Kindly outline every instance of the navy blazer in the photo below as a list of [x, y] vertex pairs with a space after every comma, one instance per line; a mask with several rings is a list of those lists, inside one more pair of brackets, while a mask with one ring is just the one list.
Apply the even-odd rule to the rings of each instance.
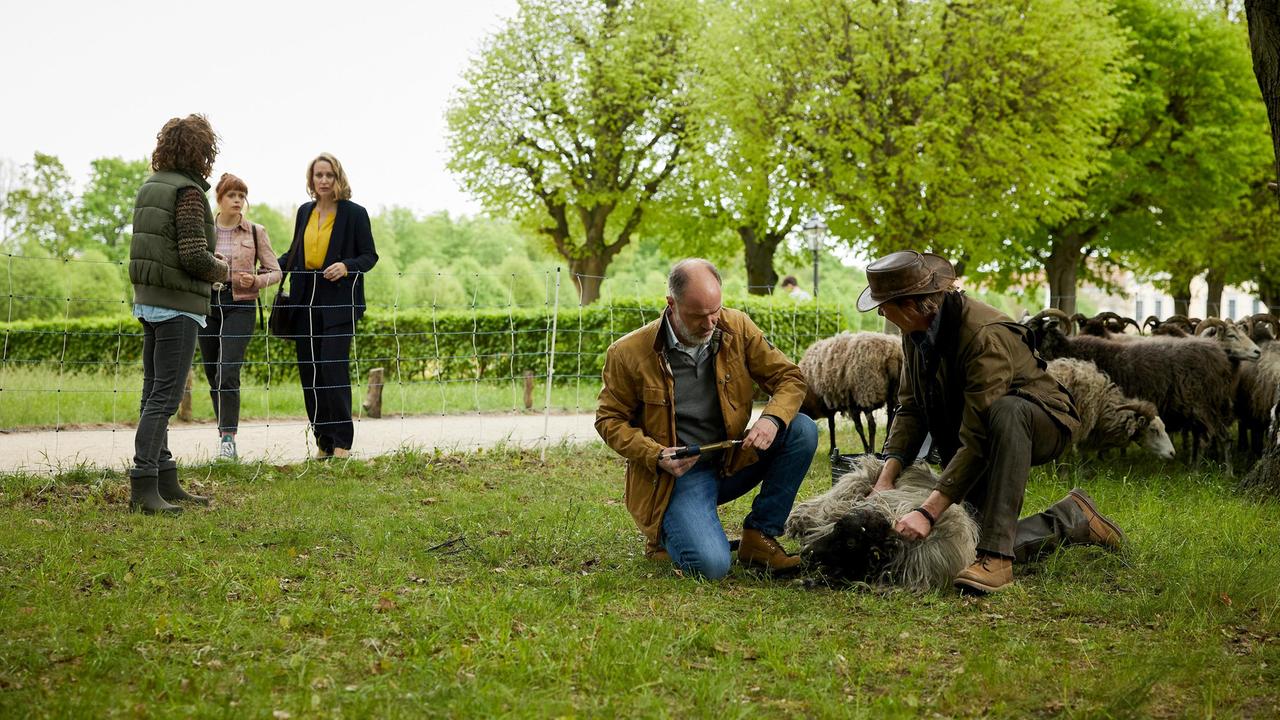
[[[294, 239], [290, 251], [280, 257], [281, 269], [289, 273], [289, 295], [293, 303], [312, 307], [321, 313], [324, 329], [353, 324], [361, 318], [366, 306], [364, 291], [364, 274], [370, 271], [378, 262], [368, 214], [365, 208], [347, 199], [336, 202], [336, 215], [326, 257], [319, 270], [305, 271], [304, 231], [315, 206], [314, 201], [303, 204], [297, 212]], [[344, 262], [350, 274], [337, 281], [328, 281], [321, 272], [335, 262]]]

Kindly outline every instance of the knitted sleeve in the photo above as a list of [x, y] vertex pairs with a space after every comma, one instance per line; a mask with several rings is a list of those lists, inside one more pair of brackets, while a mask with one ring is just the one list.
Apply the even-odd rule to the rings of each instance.
[[209, 251], [204, 226], [206, 201], [198, 189], [189, 187], [179, 190], [175, 219], [179, 261], [185, 271], [194, 277], [210, 283], [227, 281], [229, 269], [226, 263], [218, 259]]

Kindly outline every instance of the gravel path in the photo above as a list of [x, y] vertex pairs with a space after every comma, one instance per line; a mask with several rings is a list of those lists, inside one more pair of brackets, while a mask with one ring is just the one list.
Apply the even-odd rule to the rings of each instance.
[[[544, 435], [543, 415], [503, 414], [457, 415], [356, 420], [354, 457], [373, 457], [405, 448], [421, 450], [467, 450], [504, 443], [529, 447], [543, 444], [599, 442], [592, 414], [551, 415]], [[0, 472], [57, 473], [83, 464], [104, 468], [127, 468], [133, 456], [133, 427], [106, 429], [17, 432], [0, 434]], [[294, 420], [241, 426], [237, 441], [241, 461], [298, 462], [316, 451], [305, 421]], [[217, 456], [219, 438], [214, 424], [174, 423], [170, 429], [170, 448], [181, 463], [192, 464], [206, 462]]]

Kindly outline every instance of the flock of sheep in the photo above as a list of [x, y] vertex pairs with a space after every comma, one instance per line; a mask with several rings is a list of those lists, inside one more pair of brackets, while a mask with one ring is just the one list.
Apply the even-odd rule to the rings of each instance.
[[[1175, 456], [1169, 433], [1181, 433], [1183, 450], [1195, 463], [1202, 453], [1231, 467], [1230, 426], [1235, 421], [1239, 428], [1239, 448], [1252, 461], [1260, 457], [1280, 382], [1280, 318], [1263, 313], [1235, 323], [1215, 318], [1200, 320], [1175, 315], [1162, 321], [1152, 316], [1143, 323], [1107, 311], [1091, 318], [1051, 309], [1023, 318], [1033, 344], [1048, 364], [1048, 372], [1070, 391], [1083, 421], [1072, 442], [1080, 452], [1102, 452], [1135, 444], [1166, 460]], [[878, 332], [841, 333], [811, 345], [799, 363], [811, 390], [804, 408], [816, 418], [828, 417], [832, 453], [836, 452], [834, 417], [841, 412], [852, 418], [864, 448], [876, 448], [876, 426], [872, 412], [884, 407], [891, 425], [902, 372], [903, 352], [900, 338]], [[862, 418], [867, 419], [870, 435], [864, 432]]]

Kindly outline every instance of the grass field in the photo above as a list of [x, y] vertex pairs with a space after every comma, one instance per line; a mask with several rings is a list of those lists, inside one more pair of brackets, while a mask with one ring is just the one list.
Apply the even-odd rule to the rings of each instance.
[[[136, 425], [142, 381], [140, 371], [130, 368], [107, 374], [61, 374], [52, 369], [6, 367], [0, 370], [0, 430], [66, 427], [84, 425]], [[383, 415], [427, 415], [524, 410], [524, 378], [513, 381], [402, 381], [388, 376], [384, 388]], [[271, 418], [305, 418], [302, 390], [296, 381], [270, 389], [247, 379], [241, 393], [241, 419], [247, 424]], [[600, 388], [598, 377], [580, 380], [568, 379], [552, 384], [551, 410], [594, 412], [596, 396]], [[214, 420], [213, 406], [202, 371], [197, 367], [193, 391], [193, 421]], [[530, 412], [542, 412], [547, 404], [545, 378], [536, 378]], [[360, 418], [365, 389], [362, 383], [353, 388], [353, 413]]]
[[[0, 578], [0, 717], [717, 717], [1276, 717], [1280, 712], [1280, 529], [1276, 503], [1242, 498], [1219, 476], [1129, 458], [1081, 472], [1036, 471], [1028, 493], [1027, 512], [1039, 509], [1080, 483], [1128, 530], [1133, 546], [1122, 555], [1076, 547], [1019, 570], [1015, 588], [987, 599], [820, 587], [776, 581], [737, 568], [723, 583], [694, 582], [646, 559], [621, 499], [622, 463], [605, 449], [554, 449], [541, 464], [536, 453], [500, 450], [465, 455], [393, 456], [362, 462], [288, 466], [212, 466], [185, 470], [187, 481], [215, 496], [215, 507], [167, 519], [126, 514], [123, 478], [86, 469], [54, 480], [25, 476], [0, 478]], [[812, 495], [830, 485], [821, 453], [801, 494]], [[739, 500], [722, 513], [733, 533], [748, 505]]]

